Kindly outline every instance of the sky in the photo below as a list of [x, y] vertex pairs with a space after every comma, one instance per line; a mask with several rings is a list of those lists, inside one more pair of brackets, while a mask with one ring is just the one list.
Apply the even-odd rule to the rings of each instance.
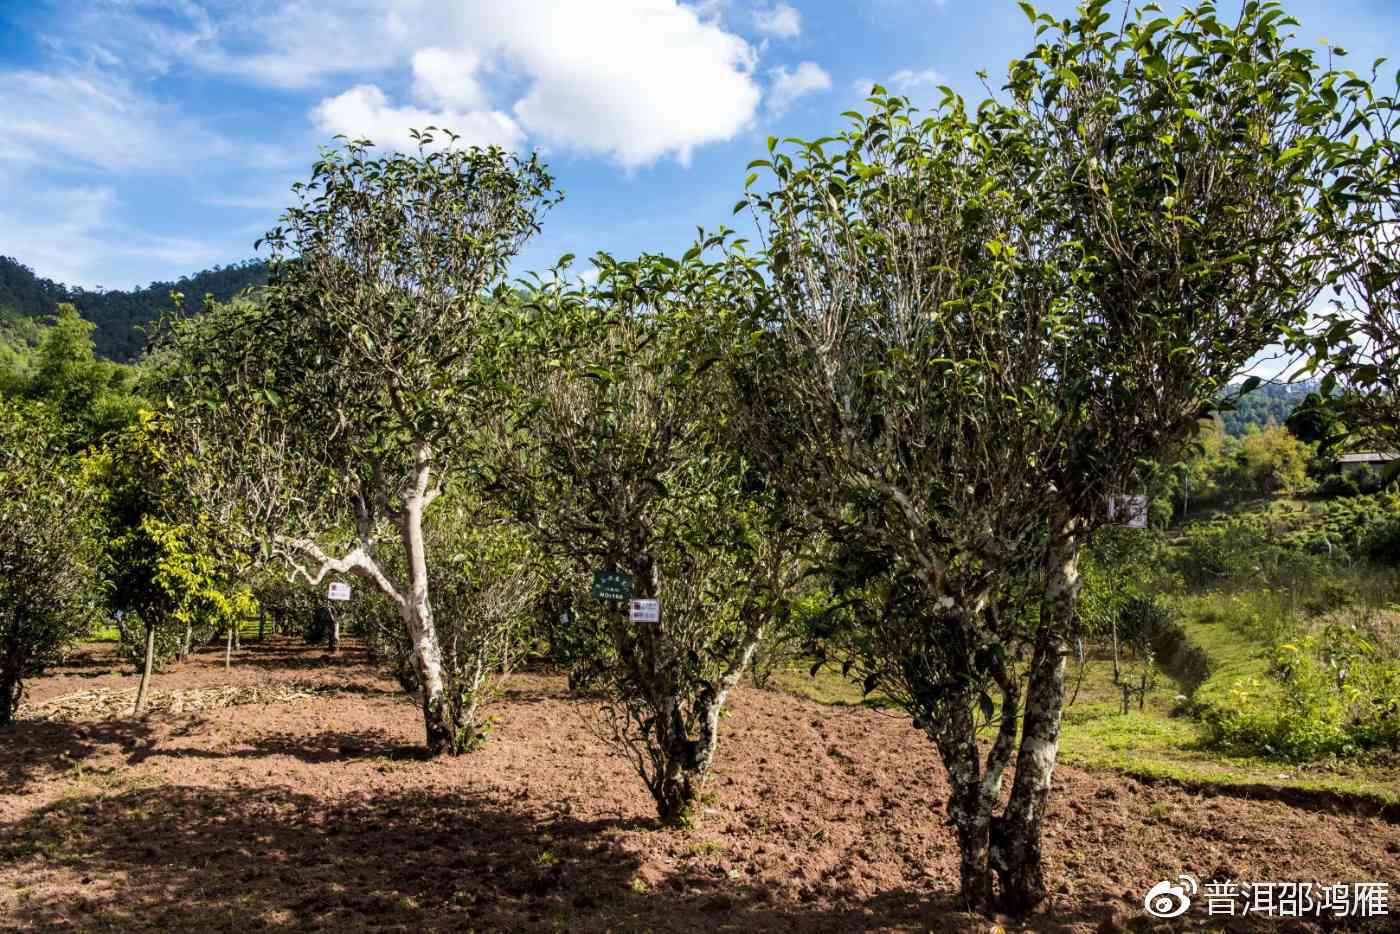
[[[838, 131], [875, 82], [932, 106], [946, 83], [973, 103], [987, 95], [978, 71], [997, 89], [1008, 62], [1034, 46], [1032, 27], [1014, 0], [237, 0], [0, 0], [0, 255], [13, 256], [47, 278], [84, 287], [129, 288], [256, 256], [253, 243], [291, 202], [290, 184], [308, 176], [319, 149], [340, 133], [406, 148], [410, 127], [448, 126], [470, 143], [540, 152], [566, 196], [516, 263], [518, 271], [547, 269], [561, 254], [680, 252], [704, 229], [730, 224], [749, 161], [764, 155], [767, 136], [811, 138]], [[1348, 48], [1354, 68], [1400, 51], [1400, 0], [1284, 0], [1305, 45], [1325, 40]], [[1062, 16], [1074, 0], [1044, 0], [1040, 8]]]

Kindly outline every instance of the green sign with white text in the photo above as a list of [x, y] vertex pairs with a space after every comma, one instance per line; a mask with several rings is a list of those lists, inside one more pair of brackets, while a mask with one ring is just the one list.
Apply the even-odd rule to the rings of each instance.
[[625, 574], [609, 571], [595, 571], [591, 590], [593, 598], [603, 600], [630, 600], [633, 591], [631, 578]]

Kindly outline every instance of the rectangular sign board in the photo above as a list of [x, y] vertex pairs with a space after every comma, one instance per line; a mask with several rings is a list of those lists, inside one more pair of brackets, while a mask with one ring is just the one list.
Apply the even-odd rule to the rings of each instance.
[[351, 589], [349, 583], [339, 582], [331, 582], [327, 595], [328, 599], [335, 601], [349, 601], [351, 594]]
[[653, 599], [633, 599], [630, 605], [630, 620], [634, 622], [659, 622], [659, 600]]
[[630, 576], [614, 571], [595, 571], [591, 591], [593, 598], [601, 600], [629, 600], [632, 595], [632, 582]]
[[1148, 500], [1146, 496], [1140, 495], [1122, 495], [1110, 497], [1109, 502], [1109, 518], [1111, 522], [1135, 529], [1146, 529], [1148, 516]]

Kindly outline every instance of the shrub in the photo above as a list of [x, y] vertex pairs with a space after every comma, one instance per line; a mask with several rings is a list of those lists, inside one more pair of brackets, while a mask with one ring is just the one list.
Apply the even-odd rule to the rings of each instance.
[[1400, 566], [1400, 519], [1390, 519], [1372, 524], [1363, 535], [1360, 547], [1361, 553], [1368, 559], [1377, 563], [1392, 567]]
[[1196, 586], [1208, 586], [1224, 581], [1244, 578], [1257, 568], [1257, 559], [1266, 544], [1261, 530], [1247, 523], [1234, 522], [1222, 525], [1195, 526], [1186, 531], [1184, 549], [1179, 559], [1180, 569], [1187, 582]]
[[1361, 495], [1362, 491], [1355, 477], [1350, 472], [1339, 472], [1328, 475], [1321, 483], [1318, 488], [1318, 493], [1325, 497], [1349, 497]]
[[1400, 659], [1384, 654], [1354, 626], [1330, 625], [1319, 635], [1278, 646], [1268, 676], [1282, 687], [1278, 694], [1257, 678], [1245, 679], [1233, 688], [1228, 698], [1204, 711], [1211, 744], [1229, 751], [1300, 761], [1328, 757], [1349, 757], [1372, 749], [1400, 749]]

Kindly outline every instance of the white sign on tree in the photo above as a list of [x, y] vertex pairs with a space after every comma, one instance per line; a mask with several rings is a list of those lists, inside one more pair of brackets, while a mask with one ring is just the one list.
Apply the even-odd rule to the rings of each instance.
[[336, 601], [349, 601], [351, 594], [351, 589], [349, 583], [339, 582], [332, 582], [329, 586], [328, 595], [328, 599]]
[[633, 599], [630, 604], [630, 621], [635, 622], [659, 622], [659, 599]]

